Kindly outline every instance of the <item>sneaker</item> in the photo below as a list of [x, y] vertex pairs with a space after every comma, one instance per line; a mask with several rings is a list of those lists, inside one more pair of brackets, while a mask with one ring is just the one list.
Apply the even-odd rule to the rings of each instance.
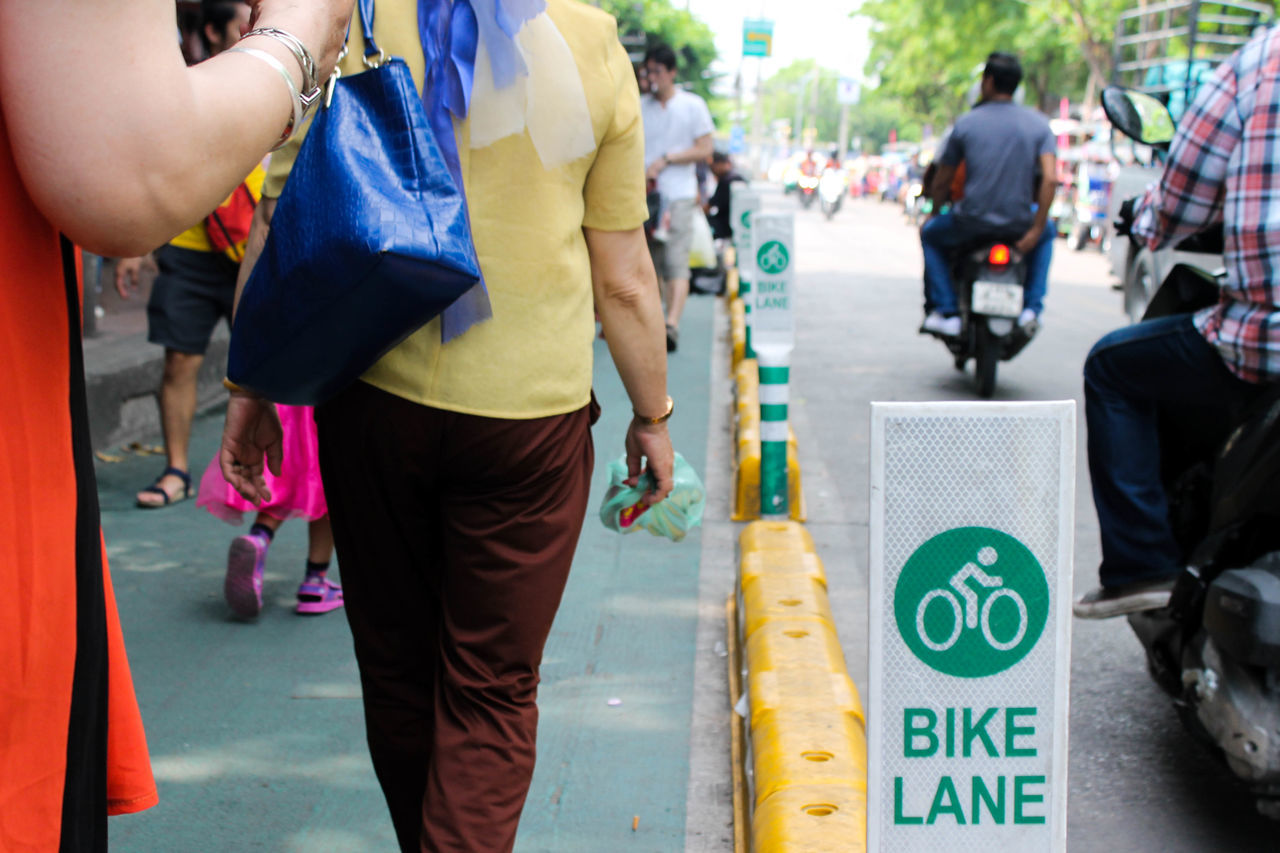
[[678, 346], [678, 328], [671, 325], [666, 325], [666, 347], [668, 353], [675, 352]]
[[926, 316], [920, 331], [947, 337], [959, 337], [962, 326], [960, 316], [945, 317], [937, 312], [932, 312]]
[[1039, 325], [1039, 314], [1034, 309], [1028, 308], [1024, 308], [1018, 318], [1017, 323], [1018, 327], [1030, 327]]
[[254, 618], [261, 612], [263, 604], [263, 576], [266, 556], [270, 541], [264, 536], [249, 534], [236, 537], [231, 544], [228, 555], [224, 592], [226, 600], [232, 611], [241, 618]]
[[297, 613], [303, 615], [311, 615], [327, 613], [344, 605], [343, 594], [341, 586], [330, 581], [324, 573], [312, 573], [307, 575], [297, 591]]
[[1173, 580], [1163, 580], [1132, 583], [1110, 587], [1103, 586], [1086, 593], [1073, 603], [1073, 613], [1078, 619], [1103, 619], [1133, 613], [1162, 608], [1168, 605], [1174, 584]]

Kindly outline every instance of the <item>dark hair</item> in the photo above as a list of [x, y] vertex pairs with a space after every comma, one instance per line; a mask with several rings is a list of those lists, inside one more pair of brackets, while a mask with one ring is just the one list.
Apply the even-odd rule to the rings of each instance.
[[990, 76], [997, 92], [1006, 95], [1013, 95], [1021, 81], [1023, 74], [1022, 68], [1017, 57], [1011, 54], [999, 52], [994, 52], [988, 55], [983, 77]]
[[711, 159], [713, 163], [731, 163], [731, 159], [728, 153], [718, 149], [713, 151]]
[[647, 50], [644, 59], [645, 64], [653, 61], [663, 66], [669, 70], [675, 70], [677, 67], [677, 60], [674, 50], [668, 45], [663, 43], [655, 45]]
[[211, 54], [214, 46], [210, 42], [205, 30], [206, 25], [212, 25], [217, 32], [224, 33], [227, 26], [236, 16], [240, 6], [244, 5], [247, 0], [201, 0], [201, 25], [199, 29], [199, 35], [204, 47], [206, 54]]

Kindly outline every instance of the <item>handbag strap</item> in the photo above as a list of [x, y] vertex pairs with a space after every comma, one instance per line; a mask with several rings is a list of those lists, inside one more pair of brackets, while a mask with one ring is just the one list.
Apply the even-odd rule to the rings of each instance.
[[364, 56], [366, 60], [381, 54], [381, 50], [374, 40], [373, 30], [375, 13], [374, 8], [374, 0], [358, 0], [358, 10], [365, 47]]

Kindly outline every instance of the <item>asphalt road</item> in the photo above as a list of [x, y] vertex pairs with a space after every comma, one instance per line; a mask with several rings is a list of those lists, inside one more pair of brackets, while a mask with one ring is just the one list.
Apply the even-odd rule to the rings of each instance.
[[[869, 411], [870, 401], [974, 400], [972, 369], [961, 375], [939, 342], [916, 333], [921, 317], [921, 261], [917, 237], [891, 204], [854, 200], [828, 222], [816, 211], [802, 211], [790, 200], [774, 194], [768, 203], [778, 210], [797, 209], [797, 343], [792, 372], [792, 418], [798, 436], [812, 531], [826, 563], [838, 625], [851, 672], [865, 696]], [[1070, 851], [1273, 851], [1280, 848], [1280, 827], [1256, 814], [1252, 802], [1223, 767], [1183, 730], [1168, 699], [1147, 676], [1142, 649], [1123, 620], [1084, 622], [1074, 622], [1071, 689], [1068, 846]], [[1043, 331], [1020, 356], [1001, 365], [995, 400], [1078, 400], [1075, 577], [1077, 591], [1096, 585], [1099, 545], [1085, 459], [1081, 367], [1091, 345], [1102, 334], [1124, 323], [1120, 294], [1112, 289], [1105, 258], [1094, 249], [1075, 254], [1061, 240], [1055, 248]]]

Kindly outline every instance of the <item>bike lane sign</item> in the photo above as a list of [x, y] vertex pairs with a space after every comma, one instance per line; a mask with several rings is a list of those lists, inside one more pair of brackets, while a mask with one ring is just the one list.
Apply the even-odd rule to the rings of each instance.
[[1075, 456], [1075, 403], [872, 403], [870, 643], [868, 738], [868, 851], [1065, 850], [1068, 696]]

